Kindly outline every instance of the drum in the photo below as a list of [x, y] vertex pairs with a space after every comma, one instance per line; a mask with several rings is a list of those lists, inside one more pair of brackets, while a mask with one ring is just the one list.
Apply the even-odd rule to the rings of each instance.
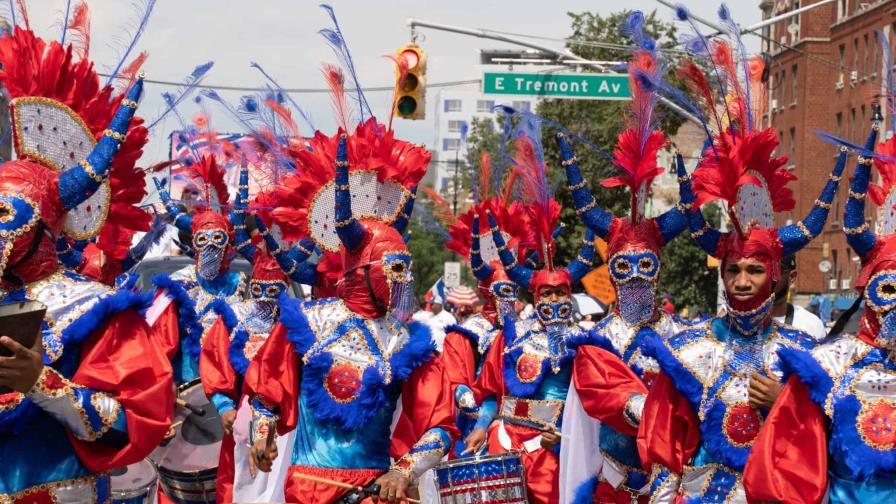
[[220, 448], [223, 437], [223, 431], [217, 410], [208, 400], [198, 379], [178, 387], [177, 394], [179, 402], [188, 406], [178, 405], [175, 410], [174, 423], [184, 421], [177, 429], [175, 437], [165, 446], [157, 448], [150, 457], [158, 466], [159, 480], [165, 493], [173, 501], [184, 504], [191, 503], [215, 503], [215, 485]]
[[523, 504], [528, 502], [526, 491], [524, 470], [518, 453], [510, 452], [504, 454], [458, 459], [440, 463], [435, 469], [440, 500], [441, 504]]
[[150, 460], [146, 459], [122, 468], [111, 469], [109, 473], [110, 478], [112, 502], [116, 504], [153, 504], [156, 499], [158, 478], [155, 466]]

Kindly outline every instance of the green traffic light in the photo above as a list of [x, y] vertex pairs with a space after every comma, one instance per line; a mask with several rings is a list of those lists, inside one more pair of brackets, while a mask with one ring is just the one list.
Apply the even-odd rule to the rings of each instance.
[[408, 116], [414, 114], [417, 108], [417, 100], [410, 96], [402, 96], [398, 101], [396, 107], [399, 114], [403, 116]]

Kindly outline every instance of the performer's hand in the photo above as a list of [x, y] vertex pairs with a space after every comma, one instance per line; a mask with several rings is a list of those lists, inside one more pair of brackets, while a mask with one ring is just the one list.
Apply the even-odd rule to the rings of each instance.
[[407, 489], [411, 482], [409, 477], [397, 471], [389, 471], [376, 480], [376, 483], [380, 485], [380, 490], [379, 497], [374, 496], [374, 502], [386, 502], [393, 503], [402, 502], [407, 496]]
[[749, 404], [753, 407], [757, 408], [762, 407], [770, 410], [781, 391], [782, 387], [776, 379], [764, 376], [755, 371], [750, 378], [749, 387]]
[[14, 354], [9, 357], [0, 357], [0, 386], [6, 386], [17, 392], [25, 394], [29, 392], [39, 378], [44, 366], [41, 349], [42, 341], [41, 335], [39, 333], [31, 350], [25, 347], [11, 338], [4, 336], [0, 337], [0, 343]]
[[278, 457], [277, 447], [275, 443], [268, 444], [266, 439], [258, 439], [251, 448], [248, 461], [250, 476], [255, 478], [259, 470], [263, 472], [270, 472], [272, 467], [272, 463]]
[[480, 428], [476, 428], [463, 440], [466, 447], [462, 455], [465, 455], [478, 452], [487, 440], [487, 434], [485, 429]]
[[170, 426], [159, 446], [165, 446], [176, 436], [176, 432], [177, 427]]
[[560, 433], [555, 431], [546, 431], [542, 433], [540, 444], [542, 448], [546, 450], [550, 450], [560, 443], [561, 439]]
[[226, 434], [231, 435], [233, 434], [233, 425], [235, 421], [236, 417], [236, 409], [231, 409], [221, 414], [220, 417], [222, 425], [223, 430]]

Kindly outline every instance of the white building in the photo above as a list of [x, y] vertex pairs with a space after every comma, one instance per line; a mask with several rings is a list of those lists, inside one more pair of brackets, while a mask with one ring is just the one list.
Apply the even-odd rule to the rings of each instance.
[[[518, 110], [534, 110], [537, 98], [533, 96], [486, 95], [480, 90], [442, 88], [435, 93], [435, 141], [432, 148], [433, 156], [431, 167], [423, 182], [444, 194], [450, 193], [453, 188], [454, 167], [459, 163], [462, 168], [466, 157], [466, 151], [462, 136], [462, 129], [471, 127], [473, 119], [495, 118], [494, 107], [501, 104], [509, 105]], [[486, 71], [508, 71], [508, 65], [513, 65], [513, 70], [523, 72], [530, 71], [545, 72], [544, 55], [536, 51], [502, 50], [480, 50], [480, 63], [477, 68], [478, 73]], [[535, 65], [527, 64], [526, 60], [538, 61]]]

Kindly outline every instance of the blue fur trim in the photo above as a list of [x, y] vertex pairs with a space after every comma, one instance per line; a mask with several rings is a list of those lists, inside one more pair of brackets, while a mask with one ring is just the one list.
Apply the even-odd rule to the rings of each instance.
[[80, 343], [96, 329], [107, 322], [111, 316], [128, 309], [145, 310], [152, 302], [152, 293], [137, 293], [130, 291], [118, 291], [104, 297], [74, 321], [61, 331], [61, 340], [64, 346], [70, 343]]
[[208, 309], [213, 311], [221, 317], [228, 331], [232, 333], [234, 329], [238, 324], [237, 318], [231, 307], [224, 300], [219, 298], [212, 301], [207, 308]]
[[445, 327], [444, 332], [447, 334], [451, 332], [455, 332], [460, 334], [464, 336], [475, 348], [478, 348], [479, 340], [479, 336], [471, 331], [458, 324], [452, 324]]
[[190, 357], [198, 360], [200, 352], [200, 343], [203, 330], [197, 313], [195, 301], [191, 298], [181, 282], [173, 279], [168, 274], [160, 274], [153, 277], [152, 282], [159, 289], [166, 289], [177, 307], [180, 344], [181, 348], [186, 350]]
[[642, 349], [642, 354], [648, 357], [652, 357], [657, 360], [661, 368], [672, 380], [678, 390], [691, 404], [696, 412], [698, 408], [702, 397], [703, 387], [702, 383], [679, 361], [670, 348], [676, 338], [682, 338], [690, 340], [706, 337], [706, 330], [689, 330], [682, 333], [677, 334], [665, 342], [658, 338], [651, 338], [644, 342]]
[[808, 351], [795, 349], [790, 347], [783, 346], [777, 351], [783, 375], [783, 383], [787, 382], [792, 374], [796, 374], [799, 378], [809, 389], [811, 399], [823, 408], [826, 402], [827, 397], [831, 392], [834, 385], [833, 380]]
[[829, 444], [830, 453], [832, 457], [844, 461], [846, 466], [854, 475], [856, 480], [860, 481], [874, 475], [882, 476], [896, 472], [896, 449], [884, 450], [877, 449], [865, 443], [858, 431], [857, 424], [857, 417], [861, 408], [861, 402], [853, 395], [849, 395], [838, 401], [834, 409], [833, 427]]
[[[332, 354], [325, 352], [316, 354], [303, 366], [301, 388], [309, 409], [320, 423], [330, 423], [347, 430], [363, 429], [374, 415], [383, 414], [383, 409], [400, 394], [401, 382], [407, 379], [416, 368], [430, 360], [436, 348], [428, 327], [423, 323], [411, 322], [408, 326], [409, 340], [399, 351], [392, 355], [389, 361], [392, 377], [390, 384], [385, 384], [377, 366], [368, 366], [361, 377], [361, 385], [357, 396], [349, 402], [341, 403], [332, 398], [323, 384], [334, 363]], [[299, 355], [307, 352], [316, 341], [316, 337], [298, 303], [285, 303], [281, 308], [281, 321], [287, 329], [287, 338], [296, 348]], [[332, 299], [323, 301], [336, 302]]]
[[571, 504], [593, 504], [594, 500], [594, 493], [596, 492], [599, 482], [598, 476], [593, 476], [578, 486], [576, 490]]
[[724, 417], [727, 411], [727, 406], [721, 400], [715, 399], [710, 407], [701, 426], [702, 440], [707, 451], [723, 464], [739, 471], [743, 470], [750, 452], [751, 447], [736, 447], [730, 443], [724, 433]]
[[246, 357], [244, 352], [245, 346], [249, 339], [249, 332], [241, 327], [233, 333], [228, 353], [230, 363], [233, 368], [240, 376], [244, 376], [250, 362]]
[[316, 342], [316, 337], [311, 329], [302, 309], [305, 306], [311, 307], [336, 302], [337, 298], [331, 298], [313, 301], [308, 303], [303, 303], [296, 299], [289, 299], [281, 298], [280, 303], [280, 314], [279, 321], [287, 330], [287, 339], [295, 346], [296, 350], [300, 355], [304, 355], [312, 346]]

